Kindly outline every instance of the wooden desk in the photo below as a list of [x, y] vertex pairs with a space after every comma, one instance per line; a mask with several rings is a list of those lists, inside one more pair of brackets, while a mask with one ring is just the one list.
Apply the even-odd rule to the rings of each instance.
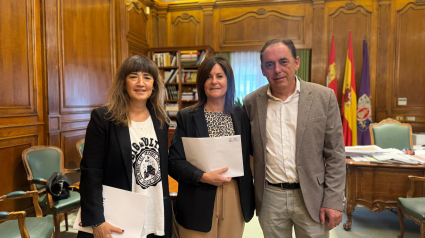
[[[350, 230], [352, 223], [352, 214], [358, 204], [363, 206], [374, 212], [380, 212], [386, 209], [390, 209], [397, 208], [397, 201], [398, 197], [405, 197], [409, 187], [408, 175], [421, 176], [425, 176], [425, 165], [378, 164], [365, 162], [356, 162], [351, 159], [346, 159], [346, 184], [345, 193], [347, 200], [345, 211], [347, 215], [347, 221], [344, 225], [345, 230]], [[415, 188], [414, 197], [425, 197], [425, 186], [418, 183]]]

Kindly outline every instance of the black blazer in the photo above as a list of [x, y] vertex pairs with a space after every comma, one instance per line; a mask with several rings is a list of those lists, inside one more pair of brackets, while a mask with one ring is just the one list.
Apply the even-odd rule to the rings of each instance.
[[[103, 208], [102, 185], [105, 185], [130, 191], [132, 187], [132, 159], [130, 135], [128, 126], [119, 126], [110, 120], [104, 119], [108, 108], [102, 107], [94, 110], [91, 114], [91, 119], [88, 125], [85, 140], [85, 144], [82, 161], [80, 166], [81, 170], [80, 192], [81, 196], [81, 217], [83, 226], [88, 226], [98, 224], [105, 221]], [[171, 202], [169, 194], [168, 175], [168, 126], [164, 123], [163, 128], [159, 129], [160, 122], [151, 109], [150, 113], [159, 143], [160, 160], [164, 205], [164, 215], [165, 221], [164, 225], [165, 233], [165, 237], [169, 238], [172, 234], [172, 223]], [[85, 232], [79, 232], [77, 238], [93, 237], [93, 235]]]
[[[186, 160], [182, 141], [182, 137], [209, 137], [209, 135], [204, 113], [204, 107], [194, 111], [188, 108], [179, 111], [177, 115], [177, 127], [174, 133], [171, 146], [169, 150], [169, 175], [178, 181], [178, 193], [175, 211], [177, 222], [182, 226], [187, 229], [204, 232], [209, 232], [211, 229], [214, 205], [217, 187], [206, 183], [198, 182], [204, 172], [194, 166]], [[249, 222], [253, 216], [255, 207], [254, 196], [254, 190], [249, 158], [251, 149], [250, 126], [250, 122], [244, 109], [235, 105], [234, 110], [231, 114], [236, 136], [241, 134], [244, 171], [244, 176], [236, 178], [238, 184], [243, 216], [245, 221]]]

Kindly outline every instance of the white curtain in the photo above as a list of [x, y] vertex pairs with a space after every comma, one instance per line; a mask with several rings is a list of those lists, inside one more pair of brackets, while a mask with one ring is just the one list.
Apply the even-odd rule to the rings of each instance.
[[268, 83], [267, 79], [263, 76], [261, 71], [260, 64], [260, 51], [252, 51], [248, 52], [230, 52], [230, 62], [234, 73], [235, 79], [235, 99], [238, 98], [242, 101], [245, 96], [250, 93], [254, 91], [260, 87]]

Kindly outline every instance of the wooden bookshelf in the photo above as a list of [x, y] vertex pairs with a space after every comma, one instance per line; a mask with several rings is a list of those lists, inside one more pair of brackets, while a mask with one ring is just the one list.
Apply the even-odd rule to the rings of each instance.
[[[182, 65], [181, 55], [182, 57], [182, 51], [195, 51], [199, 53], [198, 60], [204, 50], [206, 58], [214, 55], [214, 50], [209, 46], [196, 46], [192, 47], [171, 47], [155, 48], [151, 48], [149, 52], [149, 57], [155, 62], [160, 65], [159, 69], [164, 80], [164, 81], [168, 79], [167, 75], [171, 74], [172, 70], [174, 70], [176, 75], [175, 81], [169, 80], [165, 84], [166, 89], [168, 96], [164, 101], [166, 105], [171, 105], [168, 103], [174, 103], [178, 104], [178, 110], [188, 107], [196, 103], [198, 101], [193, 99], [187, 100], [182, 100], [182, 92], [193, 92], [193, 89], [196, 89], [196, 82], [184, 82], [184, 78], [182, 78], [183, 71], [187, 71], [188, 70], [192, 71], [191, 74], [193, 76], [193, 71], [199, 68], [198, 62], [191, 62], [195, 65]], [[176, 57], [176, 64], [172, 65], [173, 57]], [[170, 115], [171, 120], [175, 119], [176, 116]], [[174, 88], [178, 94], [175, 96]], [[172, 92], [173, 96], [170, 96], [170, 89]], [[165, 59], [169, 57], [169, 59]]]

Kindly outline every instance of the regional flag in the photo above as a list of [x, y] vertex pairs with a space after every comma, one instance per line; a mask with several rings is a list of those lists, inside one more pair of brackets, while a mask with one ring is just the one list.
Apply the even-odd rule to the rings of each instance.
[[363, 64], [362, 68], [361, 81], [359, 93], [360, 97], [358, 98], [357, 115], [357, 131], [358, 145], [370, 145], [371, 143], [370, 135], [369, 130], [369, 125], [371, 124], [372, 116], [371, 104], [370, 95], [370, 80], [369, 65], [369, 61], [367, 44], [365, 39], [363, 42]]
[[343, 133], [345, 146], [353, 146], [357, 145], [357, 119], [356, 115], [357, 109], [355, 81], [355, 76], [353, 55], [352, 42], [352, 34], [350, 30], [349, 37], [349, 46], [346, 63], [345, 73], [343, 87], [343, 92], [341, 106], [341, 112], [343, 115]]
[[332, 42], [331, 49], [328, 62], [328, 70], [327, 74], [326, 83], [327, 87], [332, 89], [334, 91], [336, 99], [337, 97], [337, 81], [335, 63], [335, 48], [334, 35], [332, 38]]

